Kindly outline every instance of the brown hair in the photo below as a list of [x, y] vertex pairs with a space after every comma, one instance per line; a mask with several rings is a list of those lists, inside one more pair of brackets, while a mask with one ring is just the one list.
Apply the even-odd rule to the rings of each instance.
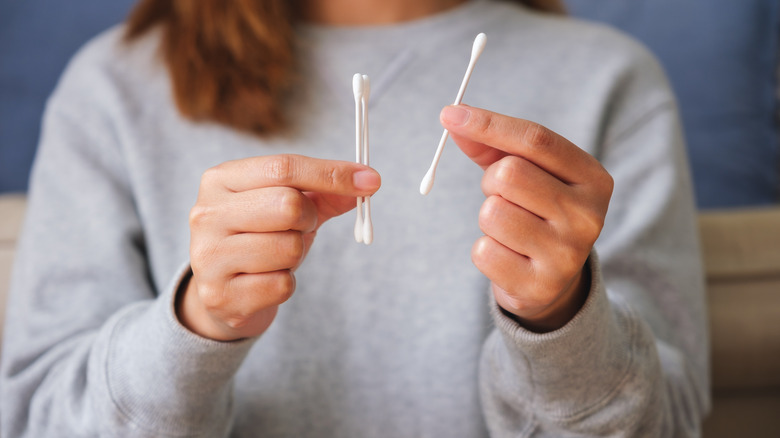
[[[293, 81], [295, 66], [294, 44], [295, 2], [289, 0], [141, 0], [128, 18], [126, 40], [131, 41], [159, 25], [162, 33], [161, 51], [172, 81], [174, 97], [179, 111], [188, 119], [213, 121], [260, 135], [276, 134], [285, 127], [284, 102]], [[539, 10], [558, 13], [565, 13], [561, 0], [513, 0]]]

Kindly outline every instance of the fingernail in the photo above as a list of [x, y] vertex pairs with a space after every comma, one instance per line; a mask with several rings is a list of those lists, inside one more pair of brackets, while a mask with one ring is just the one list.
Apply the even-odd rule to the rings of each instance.
[[356, 189], [361, 190], [372, 190], [378, 188], [380, 184], [380, 178], [378, 174], [374, 171], [370, 170], [361, 170], [353, 174], [353, 182]]
[[447, 106], [442, 110], [441, 115], [441, 120], [447, 124], [454, 126], [460, 126], [465, 125], [468, 120], [470, 116], [470, 111], [460, 106]]

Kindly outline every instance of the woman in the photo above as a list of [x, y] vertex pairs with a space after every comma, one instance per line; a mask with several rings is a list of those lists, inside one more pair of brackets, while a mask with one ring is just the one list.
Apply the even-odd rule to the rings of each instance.
[[[502, 2], [486, 0], [304, 1], [145, 1], [138, 6], [128, 25], [100, 36], [76, 57], [50, 101], [30, 196], [30, 207], [13, 284], [2, 369], [2, 436], [263, 436], [466, 436], [695, 436], [708, 403], [706, 333], [692, 200], [673, 99], [655, 62], [637, 46], [610, 31], [560, 18], [558, 2]], [[431, 196], [416, 194], [440, 133], [434, 117], [457, 90], [474, 36], [483, 30], [490, 39], [467, 92], [468, 105], [445, 107], [440, 118], [463, 153], [445, 153]], [[360, 71], [371, 76], [371, 168], [349, 162], [354, 150], [351, 77]], [[355, 197], [373, 195], [375, 242], [369, 247], [351, 242]]]

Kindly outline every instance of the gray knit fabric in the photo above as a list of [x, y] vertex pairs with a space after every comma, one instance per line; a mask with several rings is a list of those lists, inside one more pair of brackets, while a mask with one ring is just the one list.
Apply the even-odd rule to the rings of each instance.
[[[2, 437], [585, 437], [697, 437], [700, 417], [708, 410], [708, 351], [702, 281], [689, 178], [674, 101], [657, 63], [639, 46], [610, 30], [487, 0], [476, 0], [448, 12], [404, 24], [382, 27], [334, 28], [309, 26], [299, 29], [304, 82], [291, 104], [296, 130], [266, 141], [213, 124], [183, 120], [172, 103], [169, 78], [156, 52], [160, 35], [153, 33], [131, 46], [121, 43], [121, 27], [95, 39], [75, 57], [49, 103], [12, 285], [2, 360], [1, 405]], [[589, 262], [593, 283], [586, 305], [566, 327], [546, 335], [528, 332], [500, 312], [488, 292], [488, 281], [470, 262], [470, 248], [480, 234], [476, 216], [484, 197], [480, 189], [481, 170], [451, 144], [445, 149], [432, 193], [424, 198], [417, 191], [441, 133], [438, 112], [455, 97], [475, 34], [485, 31], [488, 41], [463, 102], [547, 125], [599, 158], [617, 182], [604, 231]], [[177, 323], [172, 304], [175, 289], [187, 271], [189, 241], [188, 218], [203, 170], [227, 160], [266, 154], [293, 153], [331, 159], [354, 160], [354, 112], [350, 80], [357, 71], [372, 77], [371, 164], [382, 174], [383, 186], [373, 199], [375, 242], [369, 247], [353, 241], [354, 212], [325, 223], [297, 276], [297, 291], [265, 334], [256, 339], [225, 343], [199, 338]]]

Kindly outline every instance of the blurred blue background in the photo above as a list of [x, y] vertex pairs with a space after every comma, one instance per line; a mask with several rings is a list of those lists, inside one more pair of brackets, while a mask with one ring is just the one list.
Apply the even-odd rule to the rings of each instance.
[[41, 118], [46, 99], [51, 92], [70, 57], [90, 38], [101, 31], [124, 19], [135, 0], [0, 0], [0, 192], [26, 191], [29, 171], [37, 145]]
[[780, 0], [566, 0], [572, 15], [611, 24], [636, 37], [651, 49], [663, 64], [678, 98], [689, 151], [698, 205], [703, 208], [767, 205], [777, 203], [780, 186], [780, 157], [778, 153], [778, 44], [780, 40]]
[[[611, 24], [642, 40], [660, 59], [678, 96], [687, 139], [698, 204], [703, 209], [774, 204], [778, 201], [780, 158], [778, 152], [777, 86], [778, 46], [780, 39], [780, 0], [567, 0], [572, 15]], [[22, 1], [0, 0], [0, 192], [26, 191], [29, 170], [37, 143], [41, 116], [45, 102], [69, 58], [90, 37], [124, 18], [134, 2], [130, 0], [28, 0]]]

